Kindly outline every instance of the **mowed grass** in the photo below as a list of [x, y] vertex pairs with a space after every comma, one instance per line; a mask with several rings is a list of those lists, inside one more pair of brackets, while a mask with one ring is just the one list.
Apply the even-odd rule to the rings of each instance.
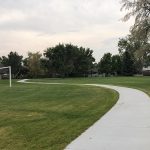
[[115, 85], [129, 87], [141, 90], [148, 94], [150, 97], [150, 77], [146, 76], [148, 77], [101, 77], [85, 78], [76, 78], [60, 79], [50, 79], [42, 80], [44, 79], [30, 80], [33, 81], [40, 82], [38, 81], [45, 82], [50, 82], [67, 83], [81, 83], [79, 84], [95, 83], [104, 84]]
[[[17, 82], [13, 80], [13, 87], [11, 88], [8, 87], [8, 81], [2, 81], [1, 79], [0, 84], [0, 150], [62, 150], [73, 140], [89, 127], [107, 112], [117, 101], [118, 97], [118, 93], [114, 91], [107, 89], [96, 87], [85, 86], [65, 85], [43, 85], [15, 83]], [[47, 83], [47, 81], [51, 82], [51, 80], [41, 80]], [[69, 81], [72, 82], [73, 78]]]

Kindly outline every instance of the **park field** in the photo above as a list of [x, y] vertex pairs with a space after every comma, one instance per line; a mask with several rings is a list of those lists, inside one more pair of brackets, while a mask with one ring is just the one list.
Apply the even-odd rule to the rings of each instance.
[[78, 78], [56, 79], [36, 79], [28, 80], [35, 82], [58, 83], [68, 83], [71, 85], [55, 85], [33, 84], [29, 84], [17, 83], [15, 79], [13, 82], [13, 87], [9, 89], [9, 85], [7, 80], [1, 80], [0, 83], [0, 149], [3, 150], [62, 150], [73, 140], [77, 137], [112, 108], [117, 101], [119, 96], [117, 92], [108, 89], [97, 87], [90, 86], [76, 85], [74, 84], [86, 84], [91, 83], [116, 85], [134, 88], [141, 90], [145, 92], [150, 95], [150, 77], [113, 77], [103, 78], [95, 77], [93, 78]]
[[[9, 89], [9, 85], [7, 80], [0, 80], [0, 150], [62, 150], [73, 140], [77, 137], [100, 118], [108, 111], [112, 108], [113, 105], [117, 102], [118, 98], [118, 93], [112, 90], [102, 88], [98, 87], [70, 85], [57, 85], [29, 84], [17, 83], [15, 79], [13, 82], [13, 87]], [[77, 81], [82, 82], [82, 79], [68, 79], [67, 82], [72, 82], [76, 83]], [[48, 80], [49, 79], [41, 81], [46, 82], [51, 82], [55, 80]], [[66, 79], [59, 80], [56, 81], [66, 82]], [[40, 80], [36, 80], [37, 83]]]

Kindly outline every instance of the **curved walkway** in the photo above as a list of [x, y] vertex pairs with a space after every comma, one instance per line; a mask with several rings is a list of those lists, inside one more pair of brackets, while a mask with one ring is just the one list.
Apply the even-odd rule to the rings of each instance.
[[[135, 89], [128, 88], [115, 86], [95, 84], [84, 84], [82, 85], [98, 86], [112, 89], [118, 91], [120, 96], [118, 101], [116, 105], [105, 115], [92, 126], [83, 133], [80, 136], [67, 146], [65, 150], [150, 150], [150, 100], [149, 96], [145, 94], [145, 93]], [[26, 83], [47, 84], [60, 84], [58, 83], [45, 83], [27, 82], [27, 80], [24, 80], [19, 82], [23, 82]]]

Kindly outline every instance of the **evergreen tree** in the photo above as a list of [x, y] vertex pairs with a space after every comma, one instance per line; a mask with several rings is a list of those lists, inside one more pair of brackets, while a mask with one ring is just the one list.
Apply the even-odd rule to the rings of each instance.
[[123, 54], [122, 59], [122, 71], [123, 75], [128, 76], [133, 75], [135, 70], [134, 67], [134, 60], [132, 55], [127, 51], [126, 50]]
[[107, 76], [111, 74], [112, 72], [112, 57], [111, 59], [112, 55], [111, 53], [108, 53], [104, 54], [104, 55], [101, 59], [98, 65], [99, 67], [98, 66], [99, 70], [99, 73], [105, 73]]

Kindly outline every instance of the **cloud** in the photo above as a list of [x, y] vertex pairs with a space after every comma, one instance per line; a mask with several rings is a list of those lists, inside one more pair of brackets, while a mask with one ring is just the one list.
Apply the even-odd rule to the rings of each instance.
[[[0, 29], [7, 30], [12, 30], [16, 29], [21, 30], [34, 30], [38, 32], [43, 32], [47, 33], [52, 34], [63, 32], [68, 32], [72, 31], [76, 32], [83, 29], [83, 28], [97, 24], [106, 24], [111, 23], [118, 20], [120, 16], [117, 14], [115, 10], [118, 5], [114, 0], [101, 1], [97, 0], [91, 0], [93, 1], [87, 0], [80, 1], [78, 0], [75, 1], [71, 0], [43, 0], [45, 1], [39, 0], [25, 0], [27, 1], [21, 0], [7, 0], [3, 1], [1, 0], [0, 3], [0, 7], [5, 11], [1, 11], [1, 13], [6, 19], [8, 18], [12, 20], [9, 20], [9, 24], [6, 22], [0, 25]], [[25, 19], [16, 20], [15, 17], [21, 18], [21, 16]]]
[[4, 54], [4, 48], [7, 52], [11, 49], [18, 50], [18, 49], [22, 50], [23, 55], [29, 49], [38, 49], [42, 50], [49, 46], [54, 45], [60, 42], [69, 42], [74, 43], [77, 45], [82, 45], [86, 47], [91, 47], [94, 51], [94, 55], [99, 55], [99, 58], [103, 53], [102, 49], [109, 49], [106, 40], [112, 43], [108, 45], [116, 48], [116, 42], [118, 37], [126, 35], [131, 24], [131, 22], [127, 23], [122, 23], [119, 19], [124, 15], [120, 11], [120, 7], [119, 0], [107, 0], [103, 1], [97, 0], [58, 0], [0, 0], [0, 41], [1, 45], [0, 50], [0, 55]]

